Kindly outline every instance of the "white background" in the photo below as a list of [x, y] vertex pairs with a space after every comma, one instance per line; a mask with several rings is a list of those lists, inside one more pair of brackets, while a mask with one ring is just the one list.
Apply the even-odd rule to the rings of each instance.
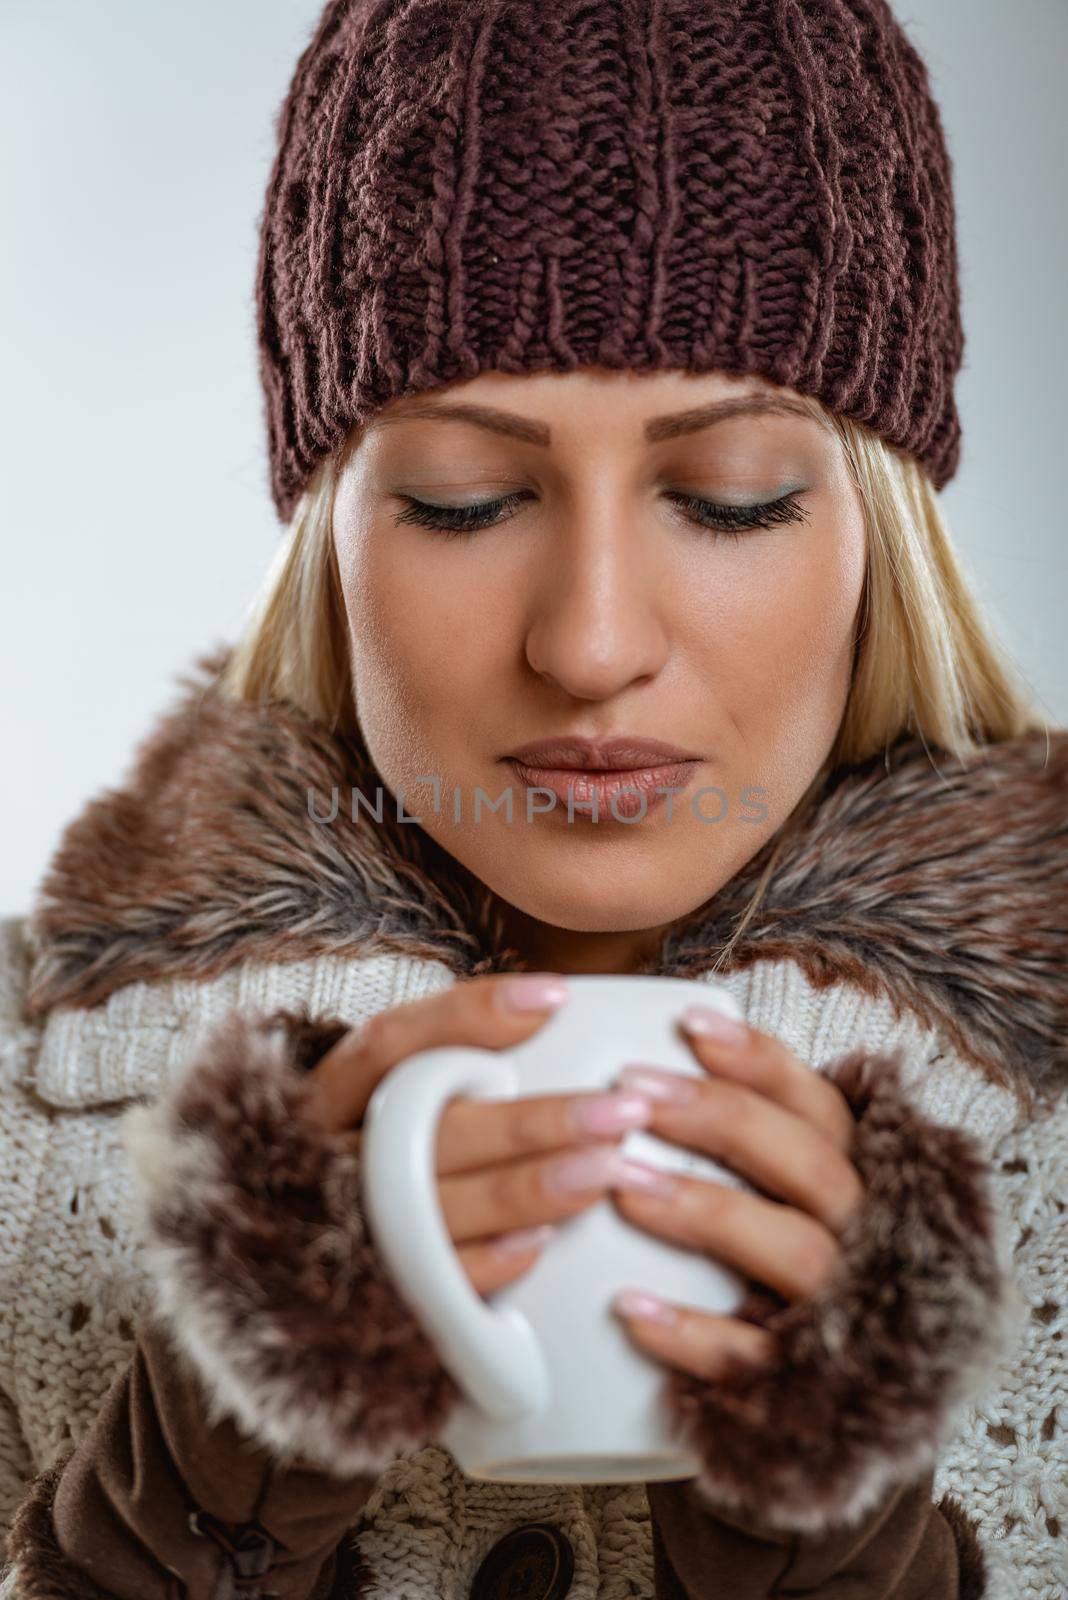
[[[274, 118], [321, 9], [317, 0], [183, 0], [180, 5], [114, 0], [0, 0], [0, 217], [0, 469], [4, 488], [0, 730], [0, 914], [24, 911], [65, 823], [125, 771], [135, 746], [176, 692], [175, 677], [206, 649], [232, 638], [281, 534], [268, 491], [254, 318], [254, 278], [259, 216], [274, 150]], [[1068, 367], [1064, 80], [1068, 65], [1068, 4], [1054, 0], [901, 0], [896, 12], [928, 64], [954, 162], [967, 353], [957, 389], [964, 430], [963, 464], [942, 500], [959, 549], [1000, 630], [1055, 723], [1068, 723], [1064, 373]]]

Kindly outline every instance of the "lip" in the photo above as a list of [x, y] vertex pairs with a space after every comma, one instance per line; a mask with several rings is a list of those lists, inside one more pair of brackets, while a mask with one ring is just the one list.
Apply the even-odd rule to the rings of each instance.
[[521, 745], [508, 752], [505, 758], [537, 771], [622, 772], [631, 773], [654, 770], [703, 759], [699, 754], [660, 740], [634, 735], [622, 735], [602, 740], [576, 735], [564, 735]]
[[663, 763], [659, 765], [596, 771], [587, 768], [543, 767], [530, 765], [513, 757], [506, 757], [526, 787], [547, 790], [569, 806], [568, 815], [583, 818], [588, 814], [591, 820], [625, 820], [646, 814], [666, 801], [665, 790], [682, 790], [701, 763], [696, 759]]

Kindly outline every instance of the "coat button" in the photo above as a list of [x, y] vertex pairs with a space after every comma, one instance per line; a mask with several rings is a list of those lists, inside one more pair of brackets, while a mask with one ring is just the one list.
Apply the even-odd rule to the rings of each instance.
[[483, 1560], [475, 1576], [470, 1592], [471, 1600], [563, 1600], [571, 1587], [574, 1570], [574, 1555], [571, 1543], [559, 1528], [547, 1521], [524, 1524], [497, 1541]]

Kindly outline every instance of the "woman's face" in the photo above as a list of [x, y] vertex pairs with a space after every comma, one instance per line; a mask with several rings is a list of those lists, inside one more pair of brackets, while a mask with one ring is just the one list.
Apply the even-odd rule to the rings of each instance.
[[[562, 970], [621, 970], [736, 873], [788, 816], [829, 752], [846, 704], [866, 557], [863, 511], [837, 433], [812, 415], [799, 395], [757, 377], [582, 368], [569, 374], [481, 374], [472, 381], [391, 402], [359, 434], [339, 476], [332, 523], [348, 620], [356, 710], [368, 751], [385, 785], [424, 829], [503, 900], [515, 943], [537, 964]], [[660, 739], [694, 758], [677, 772], [628, 777], [633, 786], [672, 786], [671, 796], [596, 793], [571, 776], [552, 792], [508, 758], [521, 744], [571, 735]]]

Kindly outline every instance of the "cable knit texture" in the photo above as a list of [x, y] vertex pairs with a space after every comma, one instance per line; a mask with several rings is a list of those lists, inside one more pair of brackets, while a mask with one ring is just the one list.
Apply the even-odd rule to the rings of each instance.
[[[159, 1104], [181, 1077], [171, 1058], [177, 1040], [188, 1054], [205, 1030], [252, 1010], [307, 1007], [354, 1022], [395, 1000], [437, 992], [453, 980], [441, 964], [397, 956], [359, 961], [326, 957], [294, 963], [248, 963], [207, 984], [139, 983], [117, 991], [103, 1012], [57, 1010], [42, 1030], [7, 1035], [5, 1092], [0, 1100], [4, 1149], [16, 1152], [3, 1169], [0, 1209], [5, 1217], [3, 1393], [14, 1398], [0, 1428], [0, 1535], [36, 1472], [64, 1458], [93, 1422], [105, 1393], [129, 1358], [135, 1323], [155, 1302], [156, 1290], [137, 1223], [137, 1180], [125, 1148], [124, 1127], [140, 1108], [121, 1109], [98, 1074], [101, 1055], [111, 1062], [124, 1093]], [[755, 1025], [775, 1032], [817, 1065], [858, 1039], [899, 1048], [910, 1057], [912, 1091], [928, 1117], [952, 1127], [967, 1119], [988, 1152], [997, 1207], [1027, 1314], [1017, 1345], [958, 1423], [939, 1459], [934, 1492], [976, 1519], [986, 1577], [982, 1600], [1061, 1600], [1066, 1563], [1063, 1396], [1068, 1388], [1067, 1342], [1050, 1338], [1066, 1327], [1068, 1228], [1061, 1196], [1068, 1191], [1068, 1098], [1043, 1119], [1019, 1126], [1012, 1098], [947, 1054], [928, 1078], [931, 1051], [911, 1025], [894, 1021], [890, 1006], [835, 990], [817, 993], [789, 962], [727, 975], [725, 983]], [[465, 1600], [481, 1557], [508, 1529], [543, 1518], [561, 1527], [576, 1551], [576, 1596], [653, 1595], [654, 1546], [645, 1485], [494, 1485], [468, 1479], [443, 1447], [428, 1444], [398, 1454], [383, 1470], [353, 1534], [380, 1593], [416, 1600]], [[0, 969], [13, 993], [30, 951], [23, 918], [0, 922]], [[22, 1600], [13, 1577], [0, 1590], [3, 1600]], [[62, 1042], [65, 1071], [48, 1047]]]
[[317, 463], [390, 398], [469, 379], [483, 371], [569, 371], [581, 366], [759, 373], [858, 420], [919, 460], [940, 489], [957, 471], [961, 430], [953, 390], [963, 351], [950, 157], [923, 60], [883, 0], [494, 0], [331, 0], [300, 59], [278, 118], [278, 146], [263, 213], [257, 284], [258, 327], [273, 496], [280, 516], [288, 518]]
[[[311, 1310], [352, 1357], [386, 1364], [411, 1336], [367, 1252], [359, 1218], [338, 1208], [352, 1192], [351, 1147], [309, 1146], [288, 1123], [316, 1040], [392, 1005], [438, 992], [470, 973], [510, 967], [500, 928], [411, 827], [310, 819], [309, 787], [321, 816], [332, 785], [365, 781], [359, 747], [286, 706], [232, 703], [200, 682], [159, 721], [121, 785], [91, 801], [64, 833], [31, 917], [0, 922], [0, 1536], [20, 1509], [31, 1534], [48, 1496], [40, 1479], [90, 1430], [158, 1294], [125, 1129], [157, 1125], [174, 1161], [157, 1169], [160, 1186], [191, 1173], [202, 1214], [229, 1226], [188, 1232], [179, 1203], [158, 1210], [168, 1249], [208, 1333], [226, 1331], [202, 1269], [237, 1267], [229, 1292], [247, 1309], [260, 1223], [291, 1226], [324, 1250], [292, 1265], [305, 1302], [292, 1307], [293, 1327]], [[838, 1071], [850, 1053], [897, 1062], [913, 1126], [894, 1117], [892, 1071], [865, 1113], [887, 1252], [906, 1242], [907, 1278], [927, 1259], [938, 1275], [909, 1345], [937, 1356], [938, 1319], [951, 1299], [974, 1332], [974, 1304], [946, 1262], [974, 1261], [977, 1300], [994, 1257], [1019, 1292], [1022, 1319], [1012, 1349], [951, 1413], [956, 1373], [935, 1377], [924, 1427], [945, 1428], [933, 1489], [943, 1526], [931, 1532], [961, 1540], [962, 1600], [1062, 1600], [1065, 1588], [1068, 1194], [1068, 996], [1063, 913], [1068, 900], [1068, 733], [995, 745], [966, 762], [937, 764], [910, 740], [858, 768], [842, 770], [786, 843], [761, 904], [725, 965], [715, 963], [766, 850], [667, 939], [653, 970], [723, 983], [748, 1019], [818, 1071]], [[465, 1600], [478, 1565], [497, 1539], [524, 1521], [552, 1520], [575, 1550], [574, 1600], [654, 1595], [659, 1555], [650, 1501], [681, 1511], [688, 1501], [671, 1485], [509, 1485], [469, 1481], [446, 1450], [426, 1437], [385, 1464], [352, 1532], [378, 1593], [418, 1600]], [[213, 1363], [222, 1395], [270, 1400], [247, 1415], [282, 1429], [284, 1360], [262, 1386], [265, 1329], [286, 1330], [283, 1281], [266, 1272], [262, 1312]], [[290, 1175], [309, 1179], [287, 1224], [266, 1211], [269, 1167], [230, 1218], [221, 1219], [229, 1179], [211, 1155], [251, 1156], [280, 1117]], [[849, 1386], [880, 1345], [863, 1337], [880, 1308], [854, 1298], [832, 1383], [858, 1423], [853, 1460], [870, 1487], [872, 1397]], [[989, 1252], [973, 1206], [951, 1203], [967, 1137], [986, 1165], [996, 1236]], [[891, 1194], [889, 1172], [910, 1139], [941, 1178], [927, 1210], [908, 1164]], [[390, 1339], [346, 1322], [337, 1305], [365, 1288], [390, 1321]], [[722, 1505], [745, 1452], [705, 1450], [705, 1490]], [[206, 1031], [218, 1027], [263, 1070], [262, 1082], [242, 1079], [242, 1053], [201, 1056]], [[837, 1462], [818, 1449], [811, 1505], [825, 1517]], [[366, 1388], [350, 1366], [340, 1419], [359, 1416]], [[911, 1391], [899, 1413], [893, 1471], [906, 1469]], [[760, 1406], [733, 1420], [735, 1442], [762, 1425]], [[241, 1113], [211, 1108], [244, 1083]], [[254, 1020], [283, 1010], [291, 1016], [283, 1034]], [[802, 1492], [784, 1462], [778, 1482], [788, 1500]], [[898, 1207], [912, 1219], [907, 1242], [892, 1237]], [[316, 1378], [298, 1374], [314, 1414]], [[211, 1081], [218, 1093], [198, 1103], [192, 1090]], [[707, 1385], [696, 1394], [701, 1416], [715, 1397]], [[805, 1549], [798, 1574], [827, 1551]]]

